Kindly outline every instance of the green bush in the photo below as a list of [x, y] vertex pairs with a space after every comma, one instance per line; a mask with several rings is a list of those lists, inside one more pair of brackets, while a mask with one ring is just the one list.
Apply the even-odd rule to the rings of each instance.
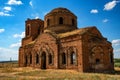
[[120, 59], [114, 59], [114, 66], [116, 67], [120, 67]]

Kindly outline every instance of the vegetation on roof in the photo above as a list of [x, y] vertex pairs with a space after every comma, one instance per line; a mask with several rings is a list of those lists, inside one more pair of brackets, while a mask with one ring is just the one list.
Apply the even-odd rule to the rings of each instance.
[[57, 34], [51, 30], [46, 30], [43, 32], [48, 33], [49, 33], [53, 35], [57, 38], [62, 38], [74, 35], [78, 34], [81, 35], [85, 33], [90, 29], [94, 28], [96, 27], [85, 27], [87, 28], [82, 28], [78, 29], [68, 32]]
[[36, 40], [32, 41], [26, 45], [32, 45], [36, 42], [34, 41]]
[[56, 38], [58, 38], [57, 34], [53, 31], [47, 29], [43, 31], [45, 32], [43, 33], [49, 33]]
[[74, 35], [79, 34], [80, 34], [80, 35], [85, 33], [88, 29], [83, 29], [85, 28], [81, 29], [80, 29], [68, 32], [59, 34], [57, 35], [61, 38], [62, 38]]

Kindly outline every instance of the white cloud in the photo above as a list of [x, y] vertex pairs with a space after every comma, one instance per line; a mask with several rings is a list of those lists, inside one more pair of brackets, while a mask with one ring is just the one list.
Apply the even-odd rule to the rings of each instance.
[[98, 10], [97, 9], [93, 9], [89, 12], [91, 13], [95, 13], [93, 14], [98, 13]]
[[21, 38], [25, 37], [25, 32], [20, 33], [22, 34], [14, 34], [13, 37], [16, 38]]
[[12, 44], [11, 43], [10, 48], [16, 48], [17, 46], [17, 48], [21, 46], [21, 42], [19, 42], [17, 43]]
[[0, 29], [0, 33], [4, 32], [6, 30], [4, 29]]
[[7, 12], [12, 10], [12, 8], [8, 6], [5, 6], [3, 9]]
[[18, 0], [9, 0], [7, 3], [7, 4], [12, 5], [19, 5], [23, 4], [22, 1]]
[[45, 11], [47, 12], [43, 12], [44, 17], [49, 11]]
[[120, 48], [116, 49], [114, 49], [114, 57], [116, 58], [120, 58]]
[[10, 60], [10, 58], [13, 60], [18, 60], [18, 50], [6, 48], [0, 47], [0, 61], [9, 60]]
[[36, 19], [40, 18], [39, 17], [39, 13], [35, 13], [30, 15]]
[[33, 4], [31, 0], [29, 3], [32, 8], [33, 6]]
[[104, 19], [103, 22], [105, 23], [109, 21], [108, 19]]
[[0, 12], [0, 16], [14, 16], [10, 14], [9, 13], [1, 12]]
[[37, 17], [36, 15], [35, 19], [39, 19], [38, 15]]
[[104, 10], [108, 10], [106, 11], [111, 10], [116, 6], [116, 5], [119, 1], [114, 0], [110, 2], [109, 2], [104, 5]]
[[25, 32], [20, 33], [22, 34], [14, 34], [13, 37], [16, 38], [20, 38], [19, 42], [18, 43], [14, 43], [10, 45], [10, 48], [17, 48], [21, 46], [21, 38], [25, 37]]
[[117, 40], [112, 40], [112, 45], [116, 45], [114, 46], [120, 45], [120, 39], [115, 39]]
[[0, 47], [0, 54], [4, 52], [6, 52], [11, 53], [9, 52], [13, 53], [16, 51], [13, 50], [8, 48], [4, 48]]
[[115, 51], [114, 49], [114, 53], [120, 53], [120, 49], [116, 49]]

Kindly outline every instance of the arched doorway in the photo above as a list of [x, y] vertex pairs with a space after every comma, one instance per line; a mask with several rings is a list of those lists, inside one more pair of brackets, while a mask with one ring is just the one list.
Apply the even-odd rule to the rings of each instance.
[[46, 69], [46, 54], [47, 53], [43, 52], [41, 58], [41, 69]]

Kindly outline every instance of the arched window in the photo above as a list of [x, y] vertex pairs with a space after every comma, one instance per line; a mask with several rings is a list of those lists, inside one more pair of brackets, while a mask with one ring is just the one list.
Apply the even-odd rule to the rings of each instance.
[[52, 64], [52, 56], [53, 55], [49, 54], [49, 62], [48, 60], [49, 64]]
[[75, 20], [73, 18], [72, 20], [72, 26], [76, 25], [75, 24]]
[[30, 54], [30, 64], [32, 64], [32, 54]]
[[50, 24], [50, 19], [47, 19], [47, 26], [51, 25]]
[[25, 63], [27, 66], [28, 62], [28, 58], [26, 54], [25, 59]]
[[39, 56], [40, 55], [36, 54], [36, 64], [40, 63], [39, 62]]
[[59, 19], [59, 24], [63, 24], [63, 18], [61, 16]]
[[73, 51], [70, 55], [70, 58], [71, 62], [70, 60], [71, 64], [75, 64], [76, 62], [76, 55]]
[[30, 33], [30, 26], [27, 26], [26, 33], [26, 35], [29, 35]]
[[100, 59], [96, 59], [96, 64], [100, 64]]
[[62, 55], [62, 64], [66, 64], [66, 56], [64, 52]]
[[40, 34], [40, 27], [38, 27], [38, 34]]

